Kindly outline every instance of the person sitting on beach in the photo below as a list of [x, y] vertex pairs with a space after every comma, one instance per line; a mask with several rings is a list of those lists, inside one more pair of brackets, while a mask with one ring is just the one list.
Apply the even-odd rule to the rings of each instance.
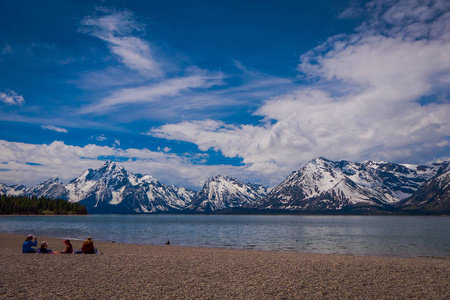
[[73, 249], [72, 244], [71, 244], [69, 239], [66, 239], [63, 243], [67, 246], [65, 247], [67, 248], [59, 253], [67, 254], [71, 254], [73, 253]]
[[37, 250], [37, 253], [44, 254], [48, 253], [52, 253], [52, 250], [48, 249], [48, 245], [46, 241], [44, 241], [41, 243], [41, 247]]
[[[32, 247], [34, 246], [37, 246], [37, 241], [34, 237], [33, 235], [29, 234], [28, 235], [25, 241], [23, 242], [22, 253], [35, 253], [36, 251], [36, 249]], [[34, 238], [34, 241], [33, 243], [32, 239]]]
[[89, 236], [84, 242], [82, 246], [82, 250], [83, 254], [95, 254], [95, 250], [93, 242], [91, 237]]

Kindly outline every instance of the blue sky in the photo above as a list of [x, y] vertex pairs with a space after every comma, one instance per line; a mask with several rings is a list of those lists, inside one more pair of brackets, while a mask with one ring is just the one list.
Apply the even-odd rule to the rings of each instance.
[[55, 176], [66, 182], [88, 168], [97, 168], [107, 160], [116, 160], [131, 172], [149, 174], [163, 182], [198, 189], [208, 177], [219, 174], [230, 175], [242, 180], [274, 186], [315, 156], [355, 161], [380, 160], [416, 164], [450, 160], [450, 1], [438, 0], [422, 1], [390, 0], [356, 1], [56, 1], [1, 1], [0, 7], [0, 182], [11, 184], [23, 183], [29, 186]]

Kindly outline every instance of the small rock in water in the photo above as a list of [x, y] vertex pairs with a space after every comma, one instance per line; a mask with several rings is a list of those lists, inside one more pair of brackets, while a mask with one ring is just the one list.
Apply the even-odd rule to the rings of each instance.
[[166, 245], [170, 245], [170, 241], [168, 240], [166, 243]]

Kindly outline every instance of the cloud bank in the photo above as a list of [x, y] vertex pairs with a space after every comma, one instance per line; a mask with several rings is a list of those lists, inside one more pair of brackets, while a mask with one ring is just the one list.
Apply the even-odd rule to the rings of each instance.
[[[151, 151], [147, 149], [122, 149], [115, 147], [101, 146], [90, 144], [82, 147], [67, 145], [59, 140], [49, 144], [35, 144], [11, 142], [0, 140], [0, 182], [10, 185], [15, 184], [24, 184], [28, 187], [44, 181], [51, 177], [60, 179], [66, 183], [78, 176], [87, 169], [100, 167], [109, 159], [115, 159], [130, 172], [152, 175], [158, 180], [165, 184], [182, 186], [194, 189], [200, 189], [202, 185], [209, 177], [220, 174], [227, 174], [249, 181], [254, 181], [255, 175], [241, 167], [236, 167], [225, 165], [206, 165], [198, 164], [204, 157], [204, 155], [193, 155], [187, 154], [180, 156], [169, 152], [169, 148], [165, 147], [157, 151]], [[260, 182], [265, 181], [262, 176]]]

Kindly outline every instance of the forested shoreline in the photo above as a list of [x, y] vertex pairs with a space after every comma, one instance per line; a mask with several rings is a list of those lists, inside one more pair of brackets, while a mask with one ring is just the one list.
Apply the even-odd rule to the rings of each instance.
[[83, 215], [87, 214], [87, 210], [85, 206], [78, 203], [71, 203], [62, 199], [51, 199], [42, 197], [38, 198], [35, 196], [28, 197], [24, 196], [14, 196], [0, 195], [0, 214], [5, 215], [5, 214], [28, 215], [63, 215], [72, 214]]

